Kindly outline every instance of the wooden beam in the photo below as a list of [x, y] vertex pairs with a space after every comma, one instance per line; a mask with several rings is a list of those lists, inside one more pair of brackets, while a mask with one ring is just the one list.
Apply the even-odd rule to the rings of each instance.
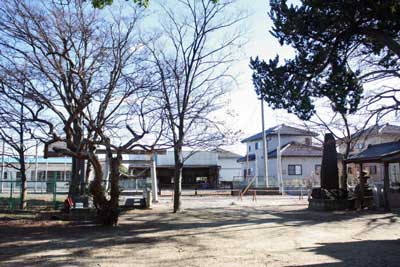
[[365, 192], [365, 184], [364, 179], [363, 164], [361, 163], [359, 163], [359, 170], [360, 168], [359, 174], [360, 196], [360, 207], [358, 208], [362, 209], [365, 202], [364, 200]]
[[390, 206], [389, 197], [389, 182], [390, 184], [389, 175], [389, 162], [384, 162], [384, 205], [385, 211], [389, 211], [391, 210]]

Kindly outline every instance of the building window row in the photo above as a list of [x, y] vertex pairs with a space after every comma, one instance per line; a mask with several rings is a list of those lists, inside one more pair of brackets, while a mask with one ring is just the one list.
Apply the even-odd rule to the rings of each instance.
[[288, 175], [302, 175], [302, 165], [298, 164], [293, 164], [288, 165]]
[[[255, 150], [258, 150], [260, 147], [259, 142], [256, 142], [254, 145]], [[248, 151], [251, 152], [252, 151], [252, 147], [250, 143], [248, 146]]]

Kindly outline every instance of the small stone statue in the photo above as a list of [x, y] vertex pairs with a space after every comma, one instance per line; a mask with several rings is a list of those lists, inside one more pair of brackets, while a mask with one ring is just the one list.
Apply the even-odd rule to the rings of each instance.
[[358, 176], [359, 182], [356, 186], [354, 192], [356, 200], [355, 201], [355, 207], [358, 211], [359, 210], [366, 208], [372, 208], [373, 204], [373, 193], [371, 188], [370, 190], [367, 180], [370, 178], [367, 171], [361, 171], [359, 178]]

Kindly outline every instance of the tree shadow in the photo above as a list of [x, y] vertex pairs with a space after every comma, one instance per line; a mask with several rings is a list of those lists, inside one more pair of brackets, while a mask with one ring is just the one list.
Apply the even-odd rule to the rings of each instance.
[[378, 266], [400, 266], [400, 239], [395, 240], [370, 240], [349, 242], [331, 243], [318, 243], [316, 247], [306, 248], [302, 248], [302, 250], [315, 253], [315, 254], [328, 256], [335, 259], [337, 261], [330, 263], [303, 265], [306, 266]]
[[[333, 213], [315, 212], [304, 209], [279, 211], [271, 207], [230, 207], [224, 208], [219, 207], [215, 208], [202, 208], [190, 209], [178, 214], [174, 214], [168, 211], [160, 211], [138, 210], [128, 212], [121, 216], [121, 222], [117, 227], [111, 228], [98, 226], [91, 224], [54, 222], [50, 221], [40, 221], [15, 224], [8, 222], [0, 223], [0, 266], [64, 266], [68, 264], [79, 266], [85, 266], [85, 259], [92, 259], [91, 254], [93, 250], [126, 247], [132, 248], [132, 253], [148, 249], [148, 247], [162, 244], [178, 248], [189, 246], [194, 250], [200, 252], [208, 249], [204, 245], [193, 241], [193, 237], [205, 235], [214, 235], [229, 241], [232, 233], [249, 231], [257, 229], [289, 227], [298, 227], [323, 223], [344, 221], [354, 219], [365, 220], [366, 225], [374, 228], [377, 222], [365, 215], [373, 214], [377, 212], [339, 212]], [[385, 214], [379, 222], [383, 221], [390, 224], [398, 222], [399, 212]], [[96, 256], [96, 260], [106, 259], [110, 260], [112, 256], [106, 253], [101, 257]], [[58, 250], [62, 250], [62, 255], [58, 255]], [[40, 257], [36, 255], [43, 253]]]

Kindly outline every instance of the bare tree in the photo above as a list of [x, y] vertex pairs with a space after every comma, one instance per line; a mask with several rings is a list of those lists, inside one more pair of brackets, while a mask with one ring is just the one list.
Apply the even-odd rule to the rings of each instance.
[[0, 77], [0, 138], [7, 146], [10, 150], [9, 156], [17, 160], [17, 164], [9, 163], [7, 165], [18, 171], [20, 180], [20, 186], [21, 194], [19, 206], [21, 210], [26, 208], [27, 184], [27, 171], [28, 167], [26, 163], [27, 152], [35, 145], [32, 141], [33, 125], [30, 120], [32, 112], [34, 112], [34, 103], [28, 103], [28, 99], [25, 98], [25, 91], [23, 83], [22, 84], [16, 83], [18, 85], [23, 87], [21, 88], [13, 88], [9, 86], [10, 82], [5, 82], [4, 77]]
[[185, 160], [182, 150], [185, 146], [194, 149], [210, 147], [223, 143], [226, 133], [226, 129], [213, 115], [223, 104], [221, 97], [225, 94], [231, 83], [232, 78], [229, 74], [229, 68], [237, 56], [237, 48], [241, 45], [243, 34], [236, 27], [245, 15], [232, 12], [233, 1], [221, 1], [215, 4], [207, 0], [196, 1], [192, 0], [184, 0], [174, 4], [174, 8], [162, 6], [162, 18], [161, 25], [163, 33], [161, 37], [147, 46], [152, 55], [150, 65], [154, 66], [155, 72], [153, 76], [156, 80], [159, 91], [159, 97], [166, 123], [168, 128], [163, 136], [174, 149], [175, 172], [174, 179], [174, 212], [179, 211], [181, 206], [182, 176], [183, 165]]
[[[157, 116], [147, 116], [156, 111], [148, 101], [152, 101], [147, 86], [147, 73], [141, 64], [146, 55], [137, 36], [137, 24], [141, 17], [140, 9], [132, 8], [129, 17], [124, 17], [122, 10], [114, 7], [115, 12], [108, 9], [100, 11], [93, 9], [90, 4], [81, 0], [61, 1], [46, 1], [35, 4], [21, 0], [6, 0], [0, 7], [0, 47], [1, 51], [0, 68], [8, 75], [24, 75], [26, 96], [37, 104], [46, 108], [45, 112], [34, 117], [34, 121], [41, 124], [46, 131], [45, 137], [51, 142], [60, 141], [65, 143], [67, 147], [57, 149], [58, 153], [81, 160], [88, 160], [94, 171], [94, 180], [90, 186], [90, 191], [98, 211], [99, 218], [104, 225], [116, 225], [118, 218], [118, 201], [120, 193], [118, 183], [120, 175], [119, 170], [123, 153], [138, 147], [150, 150], [154, 147], [154, 142], [159, 139], [159, 133], [154, 135], [153, 142], [144, 145], [138, 142], [147, 134], [152, 133], [159, 120]], [[101, 163], [95, 151], [100, 147], [104, 148], [110, 163], [111, 192], [108, 198], [102, 185], [103, 173]], [[99, 14], [107, 11], [107, 15]]]

